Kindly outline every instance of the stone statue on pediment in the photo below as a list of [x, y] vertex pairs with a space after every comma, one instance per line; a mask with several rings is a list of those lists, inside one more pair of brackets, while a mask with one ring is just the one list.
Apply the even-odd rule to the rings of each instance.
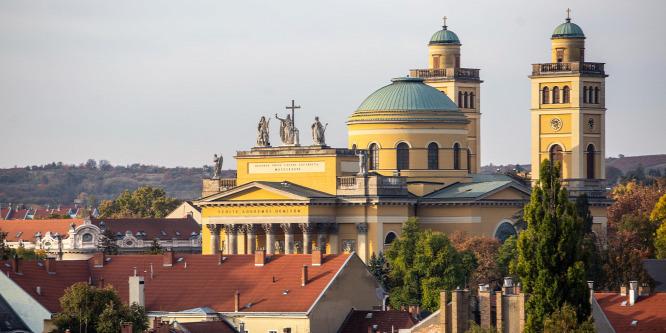
[[362, 150], [356, 155], [359, 157], [359, 171], [358, 176], [364, 176], [368, 174], [367, 163], [367, 155], [366, 151]]
[[280, 122], [280, 137], [283, 144], [287, 145], [291, 145], [298, 144], [298, 129], [296, 129], [289, 113], [284, 119], [278, 117], [277, 113], [275, 116]]
[[219, 158], [217, 154], [214, 154], [213, 167], [213, 175], [212, 179], [220, 179], [221, 175], [221, 174], [223, 159], [221, 153]]
[[324, 125], [320, 124], [319, 117], [315, 117], [315, 121], [312, 125], [311, 127], [313, 140], [315, 145], [320, 145], [324, 146], [325, 144], [325, 131], [327, 127], [328, 124]]
[[268, 124], [269, 126], [270, 118], [267, 121], [263, 115], [258, 125], [258, 130], [257, 145], [260, 147], [269, 147], [270, 145], [269, 134], [269, 129]]

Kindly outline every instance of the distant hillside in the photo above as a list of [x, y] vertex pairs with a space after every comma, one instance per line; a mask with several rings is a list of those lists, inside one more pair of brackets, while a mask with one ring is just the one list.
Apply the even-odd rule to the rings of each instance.
[[[627, 156], [621, 155], [618, 157], [610, 157], [606, 158], [606, 173], [610, 184], [615, 184], [621, 175], [626, 175], [641, 166], [647, 174], [651, 170], [666, 174], [666, 154], [659, 155]], [[529, 172], [531, 171], [531, 164], [522, 164], [516, 165], [512, 164], [506, 165], [491, 165], [482, 166], [481, 173], [503, 173], [512, 172], [515, 168]]]
[[[200, 197], [202, 189], [202, 180], [205, 174], [211, 174], [209, 168], [170, 168], [155, 166], [134, 164], [130, 166], [113, 166], [107, 163], [98, 163], [90, 162], [78, 166], [59, 163], [21, 168], [0, 169], [0, 204], [5, 207], [7, 204], [70, 205], [76, 201], [86, 206], [92, 205], [96, 206], [99, 201], [114, 199], [127, 189], [132, 191], [147, 185], [164, 189], [168, 197], [174, 197], [184, 200], [196, 199]], [[233, 177], [235, 170], [223, 170], [223, 177]]]

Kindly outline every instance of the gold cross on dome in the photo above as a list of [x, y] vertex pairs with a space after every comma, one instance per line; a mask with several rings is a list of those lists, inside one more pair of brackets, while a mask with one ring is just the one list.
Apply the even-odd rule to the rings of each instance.
[[445, 27], [446, 25], [446, 21], [447, 17], [445, 16], [443, 17], [444, 25]]
[[567, 13], [567, 19], [570, 19], [570, 13], [571, 11], [568, 7], [566, 11]]

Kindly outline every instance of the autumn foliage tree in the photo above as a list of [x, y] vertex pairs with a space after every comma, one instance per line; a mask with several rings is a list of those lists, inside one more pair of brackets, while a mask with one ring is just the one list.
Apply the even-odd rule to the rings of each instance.
[[474, 254], [478, 265], [472, 272], [469, 278], [469, 282], [470, 286], [474, 287], [480, 284], [490, 284], [493, 288], [499, 286], [503, 277], [498, 262], [494, 259], [498, 256], [501, 245], [499, 239], [486, 236], [475, 236], [471, 237], [462, 231], [455, 231], [450, 237], [452, 243], [458, 252], [464, 252], [468, 251]]
[[519, 260], [515, 268], [523, 283], [525, 292], [531, 295], [526, 305], [527, 315], [525, 332], [543, 332], [545, 317], [561, 308], [566, 303], [572, 306], [579, 323], [585, 322], [591, 314], [589, 291], [585, 277], [584, 262], [580, 259], [582, 228], [582, 220], [577, 218], [575, 205], [569, 200], [566, 189], [561, 187], [559, 163], [554, 166], [546, 158], [540, 166], [540, 177], [533, 189], [530, 202], [525, 207], [525, 219], [528, 227], [520, 235], [518, 241]]

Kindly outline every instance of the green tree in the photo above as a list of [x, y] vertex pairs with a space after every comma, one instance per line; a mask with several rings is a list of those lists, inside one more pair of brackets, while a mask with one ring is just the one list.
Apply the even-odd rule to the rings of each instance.
[[10, 251], [8, 247], [6, 247], [5, 242], [6, 237], [8, 234], [7, 232], [3, 232], [1, 228], [0, 229], [0, 260], [7, 260], [9, 257]]
[[98, 210], [102, 218], [161, 218], [165, 216], [180, 205], [180, 199], [174, 198], [166, 197], [164, 190], [157, 188], [153, 188], [149, 186], [139, 188], [133, 192], [126, 190], [116, 199], [112, 201], [105, 201], [100, 204]]
[[423, 310], [434, 311], [439, 308], [439, 291], [445, 289], [451, 290], [463, 286], [467, 277], [476, 266], [476, 260], [472, 252], [459, 253], [445, 234], [427, 230], [422, 232], [419, 228], [418, 218], [410, 218], [404, 223], [401, 238], [394, 241], [391, 249], [387, 251], [386, 255], [391, 265], [391, 284], [392, 288], [391, 301], [392, 306], [397, 307], [403, 304], [420, 304]]
[[99, 250], [105, 253], [105, 254], [114, 255], [118, 254], [118, 246], [116, 243], [116, 236], [112, 230], [108, 228], [105, 228], [101, 235], [100, 240]]
[[144, 308], [135, 303], [130, 306], [122, 302], [116, 290], [110, 284], [102, 289], [90, 286], [85, 282], [79, 282], [67, 288], [60, 300], [62, 311], [55, 316], [54, 321], [55, 328], [50, 332], [55, 333], [65, 332], [68, 328], [72, 333], [93, 332], [119, 332], [120, 322], [133, 322], [133, 332], [144, 332], [148, 327], [148, 319]]
[[155, 255], [162, 254], [164, 251], [159, 243], [159, 240], [156, 238], [154, 238], [151, 243], [146, 253], [151, 255]]
[[577, 218], [574, 204], [568, 199], [567, 190], [560, 185], [560, 164], [553, 166], [547, 158], [540, 166], [540, 177], [533, 189], [530, 202], [525, 207], [525, 219], [529, 225], [518, 237], [518, 248], [519, 254], [518, 263], [514, 267], [525, 287], [525, 292], [531, 294], [526, 306], [527, 313], [526, 332], [543, 332], [546, 316], [568, 303], [572, 305], [580, 324], [590, 317], [589, 292], [585, 277], [585, 265], [580, 259], [582, 228], [581, 220]]
[[587, 194], [583, 193], [576, 198], [575, 206], [576, 208], [577, 216], [582, 219], [583, 235], [588, 234], [592, 232], [593, 217], [589, 209], [590, 206]]
[[666, 259], [666, 222], [664, 222], [656, 232], [656, 235], [654, 243], [655, 245], [655, 254], [656, 258], [661, 259]]
[[387, 292], [390, 291], [390, 280], [389, 276], [390, 270], [389, 265], [383, 252], [380, 251], [378, 256], [373, 252], [370, 259], [369, 268], [374, 277], [379, 281], [382, 286]]
[[591, 317], [582, 323], [578, 321], [578, 317], [574, 307], [567, 303], [548, 316], [544, 322], [544, 333], [560, 333], [564, 332], [571, 333], [593, 333], [597, 332], [596, 327]]
[[519, 280], [518, 276], [514, 274], [511, 274], [510, 266], [517, 264], [519, 254], [517, 246], [517, 236], [513, 235], [504, 241], [502, 245], [499, 249], [497, 254], [495, 258], [501, 278], [505, 277], [512, 276], [514, 282], [518, 282]]
[[629, 281], [635, 280], [642, 284], [652, 285], [654, 283], [643, 264], [643, 259], [648, 259], [649, 250], [645, 249], [641, 249], [641, 242], [636, 231], [621, 231], [616, 233], [613, 237], [609, 239], [608, 247], [604, 255], [604, 262], [603, 266], [604, 278], [602, 288], [615, 291], [619, 291], [621, 285], [628, 285]]

